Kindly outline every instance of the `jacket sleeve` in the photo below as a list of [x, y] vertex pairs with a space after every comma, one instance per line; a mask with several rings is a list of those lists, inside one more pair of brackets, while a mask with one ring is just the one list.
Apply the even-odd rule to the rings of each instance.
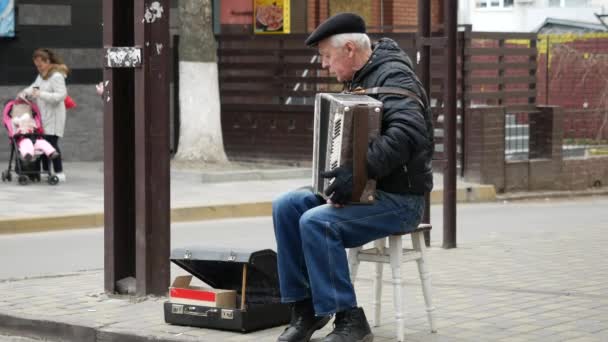
[[[383, 102], [384, 109], [382, 119], [382, 133], [369, 144], [367, 157], [369, 177], [378, 179], [387, 175], [397, 168], [405, 166], [410, 160], [411, 156], [416, 149], [425, 147], [428, 142], [427, 130], [424, 117], [424, 110], [415, 99], [407, 98], [399, 95], [385, 94], [379, 96], [379, 100]], [[406, 88], [420, 95], [421, 91], [411, 75], [402, 69], [392, 69], [379, 77], [378, 86]]]
[[56, 72], [50, 77], [49, 81], [51, 86], [51, 91], [40, 91], [40, 99], [48, 103], [57, 104], [64, 100], [67, 95], [67, 91], [65, 81], [65, 79], [61, 73]]

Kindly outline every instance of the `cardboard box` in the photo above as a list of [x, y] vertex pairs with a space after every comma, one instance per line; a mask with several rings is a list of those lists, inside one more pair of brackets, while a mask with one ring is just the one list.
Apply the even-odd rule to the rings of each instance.
[[212, 307], [231, 309], [236, 307], [236, 291], [232, 290], [208, 288], [205, 287], [191, 286], [192, 277], [191, 275], [177, 276], [169, 290], [171, 303], [187, 304]]

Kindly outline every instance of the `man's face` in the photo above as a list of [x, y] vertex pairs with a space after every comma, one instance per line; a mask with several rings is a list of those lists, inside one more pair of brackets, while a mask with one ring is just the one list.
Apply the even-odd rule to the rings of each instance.
[[351, 81], [355, 71], [353, 67], [354, 65], [354, 51], [350, 42], [345, 45], [345, 46], [337, 48], [331, 45], [330, 39], [320, 41], [318, 47], [322, 65], [323, 68], [328, 69], [329, 72], [336, 77], [339, 82]]

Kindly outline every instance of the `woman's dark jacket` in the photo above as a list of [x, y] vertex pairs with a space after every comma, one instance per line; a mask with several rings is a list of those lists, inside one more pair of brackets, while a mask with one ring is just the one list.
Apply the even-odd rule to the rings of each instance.
[[369, 177], [378, 180], [377, 188], [386, 192], [422, 194], [430, 192], [433, 186], [433, 176], [431, 166], [431, 161], [434, 148], [433, 133], [429, 102], [424, 90], [413, 70], [412, 62], [393, 40], [384, 37], [373, 48], [372, 54], [366, 65], [355, 73], [352, 82], [346, 84], [346, 89], [351, 91], [359, 87], [366, 89], [374, 87], [395, 87], [404, 88], [418, 94], [427, 107], [422, 109], [415, 99], [393, 94], [381, 94], [373, 96], [382, 101], [384, 108], [381, 129], [381, 134], [369, 144], [367, 160]]

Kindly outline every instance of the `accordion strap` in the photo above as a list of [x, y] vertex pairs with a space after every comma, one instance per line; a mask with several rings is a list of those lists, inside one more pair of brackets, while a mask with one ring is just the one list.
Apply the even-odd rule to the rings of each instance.
[[395, 87], [375, 87], [364, 89], [359, 87], [348, 93], [359, 95], [367, 95], [390, 94], [399, 95], [416, 100], [419, 105], [424, 109], [426, 107], [423, 100], [415, 93], [409, 90], [403, 88]]

